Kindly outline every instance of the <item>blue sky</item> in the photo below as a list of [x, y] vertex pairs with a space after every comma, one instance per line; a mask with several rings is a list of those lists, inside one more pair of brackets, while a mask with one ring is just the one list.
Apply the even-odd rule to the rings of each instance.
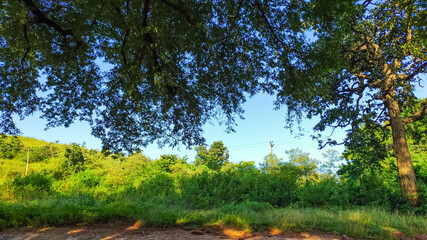
[[[285, 151], [294, 148], [298, 148], [310, 153], [312, 157], [321, 158], [321, 154], [317, 149], [318, 146], [316, 141], [311, 140], [310, 136], [312, 128], [316, 122], [315, 120], [307, 120], [303, 121], [302, 125], [305, 130], [303, 136], [296, 138], [296, 133], [292, 135], [289, 129], [285, 129], [286, 121], [286, 108], [275, 111], [273, 105], [274, 97], [266, 94], [258, 94], [248, 100], [243, 106], [245, 110], [244, 119], [238, 119], [235, 133], [226, 133], [225, 128], [214, 120], [204, 126], [204, 136], [208, 145], [212, 144], [215, 141], [222, 141], [229, 150], [230, 156], [230, 161], [234, 162], [245, 161], [250, 161], [261, 162], [266, 154], [270, 154], [270, 140], [274, 143], [273, 151], [278, 157], [286, 159], [286, 155]], [[16, 123], [23, 136], [33, 137], [39, 139], [51, 142], [57, 141], [68, 144], [74, 142], [81, 144], [85, 143], [86, 146], [91, 149], [101, 149], [101, 142], [90, 134], [91, 130], [88, 124], [84, 122], [76, 122], [67, 128], [60, 127], [44, 130], [47, 122], [37, 116], [38, 115], [34, 115]], [[182, 157], [187, 156], [189, 161], [193, 161], [195, 156], [195, 151], [186, 149], [183, 145], [176, 148], [165, 147], [159, 150], [157, 144], [153, 144], [143, 150], [144, 155], [156, 160], [161, 154], [177, 154]], [[343, 132], [337, 132], [336, 137], [344, 137]], [[342, 148], [337, 147], [340, 152]]]
[[[322, 153], [329, 149], [329, 147], [319, 151], [317, 142], [311, 139], [312, 129], [316, 122], [316, 119], [302, 121], [303, 132], [304, 136], [297, 137], [291, 134], [289, 130], [284, 128], [286, 124], [286, 108], [275, 111], [273, 103], [275, 97], [264, 94], [258, 94], [251, 98], [243, 105], [245, 112], [243, 120], [237, 119], [237, 126], [234, 133], [226, 133], [224, 127], [214, 121], [204, 126], [204, 135], [209, 145], [216, 141], [222, 141], [229, 150], [230, 156], [230, 161], [234, 162], [245, 161], [253, 161], [260, 163], [266, 155], [270, 153], [270, 146], [269, 142], [273, 141], [274, 145], [273, 152], [280, 158], [287, 159], [286, 149], [299, 148], [306, 152], [310, 153], [310, 157], [322, 160]], [[23, 136], [33, 137], [39, 139], [51, 142], [57, 141], [68, 144], [74, 142], [81, 144], [85, 143], [88, 148], [93, 149], [101, 149], [101, 141], [91, 136], [91, 130], [88, 124], [83, 122], [77, 122], [67, 128], [61, 127], [45, 130], [46, 122], [35, 115], [26, 118], [24, 121], [18, 121], [17, 124], [21, 131]], [[156, 159], [162, 154], [177, 154], [182, 157], [187, 156], [189, 161], [193, 161], [195, 156], [195, 150], [187, 150], [183, 145], [173, 149], [167, 147], [160, 149], [154, 144], [142, 150], [144, 154], [152, 159]], [[344, 138], [345, 134], [343, 130], [336, 130], [333, 136], [335, 139], [340, 140]], [[425, 98], [425, 88], [420, 87], [416, 89], [416, 96], [420, 98]], [[337, 146], [332, 148], [343, 152], [343, 146]], [[427, 81], [427, 76], [423, 77], [424, 85]]]

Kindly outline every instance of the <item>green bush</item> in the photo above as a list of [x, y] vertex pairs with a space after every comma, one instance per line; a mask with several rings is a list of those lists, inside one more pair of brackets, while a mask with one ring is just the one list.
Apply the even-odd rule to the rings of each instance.
[[[49, 144], [39, 147], [32, 147], [30, 148], [29, 159], [30, 162], [42, 162], [57, 156], [59, 151], [56, 147], [51, 144]], [[21, 159], [25, 160], [26, 162], [27, 156], [26, 154], [25, 154], [21, 154]]]
[[73, 143], [70, 145], [71, 146], [66, 148], [64, 156], [67, 159], [63, 166], [69, 171], [72, 172], [76, 172], [80, 171], [84, 169], [84, 165], [85, 159], [81, 148], [77, 143]]
[[291, 171], [281, 171], [270, 174], [266, 173], [262, 173], [257, 169], [245, 168], [247, 169], [232, 169], [228, 171], [222, 171], [218, 172], [208, 170], [196, 175], [188, 176], [179, 179], [183, 200], [191, 206], [197, 208], [210, 208], [233, 202], [240, 203], [247, 201], [266, 202], [274, 206], [287, 206], [296, 201], [297, 182], [298, 176]]
[[0, 135], [0, 158], [11, 159], [15, 158], [16, 157], [21, 153], [23, 149], [23, 145], [19, 138], [15, 137], [11, 137], [3, 135]]
[[319, 207], [342, 206], [347, 206], [349, 203], [349, 198], [348, 193], [345, 192], [343, 187], [339, 184], [336, 178], [330, 177], [321, 180], [318, 182], [310, 182], [305, 185], [299, 192], [300, 201], [299, 202], [300, 205], [308, 207]]
[[86, 170], [77, 173], [72, 176], [72, 182], [78, 183], [87, 188], [95, 188], [99, 186], [103, 180], [103, 177], [100, 176], [94, 173], [90, 170]]
[[160, 173], [150, 178], [146, 179], [141, 182], [137, 190], [138, 193], [142, 196], [144, 200], [151, 201], [158, 200], [162, 201], [163, 200], [172, 201], [177, 199], [178, 195], [177, 196], [174, 180], [169, 174], [165, 173]]
[[32, 199], [38, 197], [48, 195], [51, 191], [52, 181], [52, 177], [49, 175], [45, 175], [38, 173], [33, 173], [23, 177], [19, 176], [16, 176], [13, 181], [13, 191], [16, 196], [20, 198], [28, 198]]
[[172, 171], [171, 167], [180, 161], [180, 160], [177, 155], [161, 155], [159, 159], [155, 161], [156, 165], [158, 166], [161, 171], [168, 172], [172, 172]]

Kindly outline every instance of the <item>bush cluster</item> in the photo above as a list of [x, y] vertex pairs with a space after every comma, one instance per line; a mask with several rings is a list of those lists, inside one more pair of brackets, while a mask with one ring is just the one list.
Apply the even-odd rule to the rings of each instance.
[[[25, 176], [25, 163], [18, 159], [0, 160], [7, 161], [0, 165], [0, 171], [4, 173], [0, 183], [1, 199], [11, 201], [63, 197], [85, 197], [99, 201], [134, 201], [159, 204], [178, 205], [187, 209], [205, 209], [216, 208], [233, 204], [252, 203], [267, 204], [274, 207], [284, 207], [291, 206], [332, 208], [336, 207], [345, 208], [356, 206], [374, 206], [393, 211], [410, 209], [401, 195], [396, 167], [389, 167], [381, 170], [365, 169], [358, 175], [348, 169], [351, 165], [340, 168], [341, 176], [335, 175], [330, 170], [319, 170], [318, 163], [300, 150], [289, 151], [290, 160], [285, 162], [273, 155], [265, 158], [277, 160], [258, 166], [253, 162], [230, 163], [221, 159], [220, 169], [208, 166], [211, 162], [204, 164], [200, 161], [191, 162], [176, 155], [163, 155], [157, 160], [150, 160], [139, 152], [128, 156], [113, 154], [105, 154], [74, 144], [63, 147], [44, 147], [47, 159], [41, 162], [30, 161], [30, 174]], [[425, 213], [427, 209], [425, 199], [427, 193], [425, 184], [420, 184], [422, 204], [415, 212]], [[426, 164], [417, 164], [416, 168], [419, 179], [426, 179]], [[15, 161], [21, 164], [16, 164], [12, 174], [8, 168]]]

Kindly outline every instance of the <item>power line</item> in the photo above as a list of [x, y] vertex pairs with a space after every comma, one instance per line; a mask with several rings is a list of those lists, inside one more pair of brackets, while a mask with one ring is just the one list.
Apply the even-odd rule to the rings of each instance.
[[263, 144], [268, 143], [268, 141], [262, 141], [264, 142], [251, 143], [247, 144], [243, 144], [232, 146], [226, 148], [230, 149], [235, 148], [245, 147], [257, 145], [265, 145]]
[[263, 148], [265, 148], [265, 145], [258, 145], [260, 146], [245, 147], [234, 149], [228, 149], [231, 151], [237, 151], [246, 150], [250, 150], [254, 149], [252, 150]]

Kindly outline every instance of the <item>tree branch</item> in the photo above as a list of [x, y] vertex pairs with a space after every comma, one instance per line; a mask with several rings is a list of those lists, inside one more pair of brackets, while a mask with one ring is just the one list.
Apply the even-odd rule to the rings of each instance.
[[170, 2], [166, 0], [162, 0], [162, 4], [163, 3], [168, 6], [179, 12], [184, 15], [186, 19], [190, 24], [194, 26], [195, 24], [195, 22], [193, 18], [190, 13], [189, 13], [181, 6]]
[[121, 54], [123, 58], [123, 62], [125, 67], [127, 64], [127, 60], [126, 55], [124, 49], [125, 51], [126, 40], [127, 42], [127, 37], [129, 36], [130, 32], [130, 30], [128, 29], [125, 34], [122, 42], [121, 50]]
[[290, 50], [289, 46], [285, 43], [283, 42], [281, 38], [278, 37], [273, 26], [271, 24], [269, 20], [261, 6], [258, 0], [256, 0], [254, 1], [256, 6], [260, 12], [267, 26], [269, 31], [273, 34], [274, 38], [281, 44], [286, 51]]
[[[146, 0], [144, 1], [143, 18], [142, 25], [144, 29], [145, 32], [148, 25], [148, 16], [149, 10], [150, 0]], [[155, 48], [153, 46], [152, 51], [152, 56], [154, 65], [157, 67], [160, 65], [158, 60], [159, 58]], [[154, 40], [152, 36], [149, 32], [147, 32], [143, 34], [143, 35], [146, 41], [151, 44], [154, 44]]]
[[244, 0], [240, 0], [238, 4], [237, 10], [235, 15], [232, 17], [234, 17], [238, 19], [240, 15], [240, 11]]
[[21, 59], [21, 65], [22, 69], [24, 67], [24, 63], [27, 56], [31, 49], [31, 46], [28, 38], [27, 29], [27, 25], [24, 25], [24, 35], [27, 45], [26, 51], [25, 52], [22, 58]]
[[[123, 65], [126, 66], [127, 64], [127, 60], [125, 52], [125, 47], [128, 35], [130, 34], [130, 29], [127, 29], [124, 35], [121, 46], [121, 53], [123, 60]], [[124, 16], [122, 14], [120, 8], [116, 6], [115, 9], [117, 13], [118, 14], [120, 19], [122, 20], [124, 25], [126, 25], [126, 20]], [[120, 31], [120, 32], [123, 36], [122, 31]]]
[[427, 115], [427, 101], [426, 101], [422, 103], [421, 104], [420, 110], [412, 115], [407, 117], [403, 119], [402, 120], [404, 125], [410, 124], [410, 123], [424, 119]]
[[412, 78], [417, 75], [424, 70], [423, 69], [423, 68], [427, 68], [427, 61], [425, 62], [410, 74], [406, 76], [403, 80], [406, 81], [410, 80]]
[[71, 29], [64, 29], [55, 22], [52, 20], [46, 17], [44, 13], [36, 6], [32, 0], [22, 0], [28, 8], [31, 13], [35, 16], [35, 21], [38, 23], [44, 24], [55, 29], [55, 30], [63, 36], [64, 40], [64, 42], [66, 42], [67, 36], [72, 36], [75, 40], [77, 43], [77, 47], [80, 47], [82, 43], [80, 40], [78, 40]]
[[145, 29], [147, 27], [148, 23], [147, 24], [148, 20], [148, 14], [149, 10], [150, 0], [145, 0], [144, 3], [143, 16], [142, 25]]

